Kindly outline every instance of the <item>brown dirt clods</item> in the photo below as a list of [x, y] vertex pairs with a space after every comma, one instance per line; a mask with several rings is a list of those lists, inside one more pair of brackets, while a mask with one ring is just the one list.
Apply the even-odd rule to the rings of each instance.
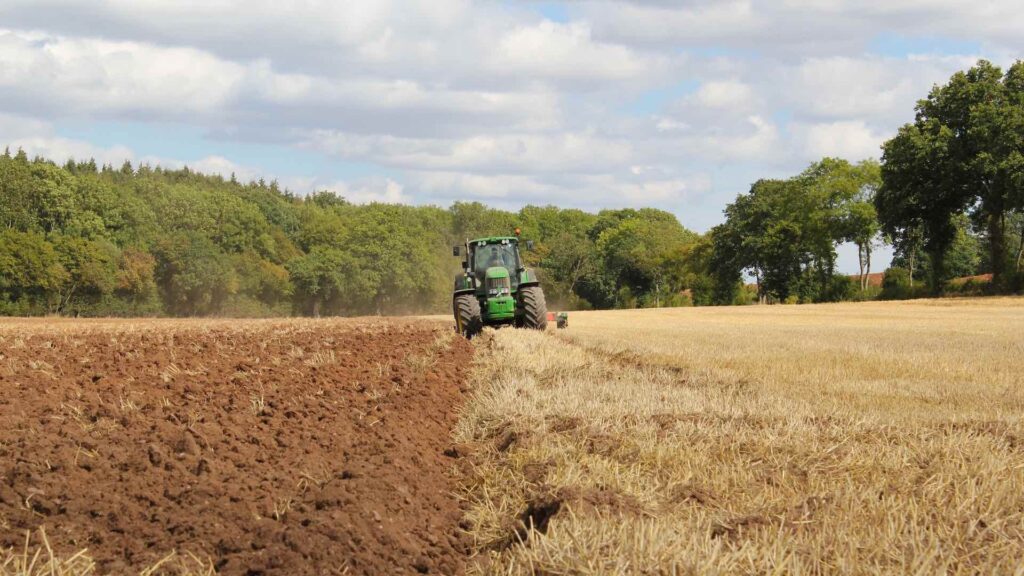
[[470, 346], [438, 324], [422, 321], [338, 320], [236, 321], [4, 321], [0, 330], [0, 549], [23, 546], [26, 532], [44, 527], [50, 543], [66, 554], [86, 548], [102, 573], [138, 572], [176, 550], [204, 558], [223, 574], [302, 574], [461, 573], [466, 545], [456, 529], [461, 517], [450, 458], [445, 457], [472, 354]]

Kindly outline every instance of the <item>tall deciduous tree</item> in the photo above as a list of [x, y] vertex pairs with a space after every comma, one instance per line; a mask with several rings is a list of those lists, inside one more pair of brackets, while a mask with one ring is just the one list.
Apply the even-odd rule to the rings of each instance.
[[673, 215], [663, 211], [651, 209], [607, 211], [600, 214], [596, 226], [601, 225], [601, 230], [596, 239], [595, 246], [610, 277], [614, 279], [617, 302], [620, 306], [641, 305], [659, 307], [665, 302], [673, 300], [672, 296], [683, 288], [674, 272], [680, 268], [679, 259], [682, 248], [696, 241], [696, 235], [683, 227]]
[[948, 173], [952, 170], [949, 147], [954, 133], [933, 118], [919, 123], [902, 127], [896, 136], [884, 144], [882, 171], [883, 185], [874, 199], [883, 231], [888, 237], [910, 239], [915, 234], [920, 234], [924, 248], [930, 254], [933, 264], [930, 277], [932, 290], [936, 292], [941, 289], [942, 265], [945, 254], [955, 237], [956, 229], [953, 219], [954, 215], [966, 209], [967, 199]]
[[826, 158], [811, 165], [800, 178], [821, 207], [825, 229], [818, 232], [817, 237], [823, 244], [820, 249], [824, 254], [829, 250], [823, 243], [842, 242], [852, 242], [857, 246], [861, 289], [867, 288], [867, 276], [870, 272], [873, 245], [880, 231], [874, 202], [874, 198], [881, 183], [879, 164], [873, 160], [865, 160], [855, 165], [845, 160], [836, 158]]
[[898, 237], [914, 229], [921, 231], [932, 262], [932, 288], [940, 290], [945, 257], [956, 236], [955, 216], [967, 210], [986, 231], [992, 270], [997, 284], [1002, 283], [1009, 264], [1006, 242], [1007, 216], [1024, 209], [1024, 66], [1020, 61], [1005, 74], [997, 67], [983, 60], [970, 70], [954, 74], [947, 84], [935, 87], [927, 97], [918, 103], [915, 121], [901, 128], [896, 137], [885, 143], [882, 168], [883, 184], [876, 203], [882, 224], [887, 234]]
[[744, 270], [753, 275], [757, 283], [759, 300], [785, 301], [792, 296], [807, 300], [821, 299], [834, 271], [835, 255], [831, 229], [834, 220], [821, 191], [808, 188], [806, 175], [792, 180], [761, 180], [755, 183], [748, 194], [741, 195], [725, 209], [726, 222], [714, 231], [716, 251], [722, 251], [716, 257], [720, 277], [724, 283]]

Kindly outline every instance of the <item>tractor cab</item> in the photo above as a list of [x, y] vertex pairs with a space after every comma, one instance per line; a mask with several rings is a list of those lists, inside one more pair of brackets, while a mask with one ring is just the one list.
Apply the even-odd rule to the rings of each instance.
[[471, 271], [476, 277], [478, 282], [483, 283], [487, 277], [488, 270], [499, 267], [505, 269], [509, 275], [517, 273], [521, 266], [521, 260], [518, 251], [518, 240], [510, 238], [489, 238], [470, 242], [468, 246], [469, 254], [466, 262], [471, 263]]

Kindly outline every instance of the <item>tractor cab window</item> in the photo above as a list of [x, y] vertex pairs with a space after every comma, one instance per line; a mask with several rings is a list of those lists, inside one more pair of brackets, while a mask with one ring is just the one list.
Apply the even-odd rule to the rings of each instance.
[[503, 267], [507, 269], [511, 276], [515, 276], [518, 268], [518, 264], [516, 256], [515, 246], [511, 244], [489, 244], [491, 245], [476, 246], [473, 265], [474, 273], [478, 279], [482, 282], [485, 276], [487, 269], [493, 267]]

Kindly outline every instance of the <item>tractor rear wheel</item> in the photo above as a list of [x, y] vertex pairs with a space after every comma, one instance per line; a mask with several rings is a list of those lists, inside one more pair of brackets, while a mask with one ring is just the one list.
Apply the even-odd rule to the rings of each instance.
[[541, 287], [537, 286], [527, 286], [519, 289], [520, 295], [519, 303], [520, 307], [520, 322], [522, 327], [541, 330], [545, 330], [547, 325], [547, 311], [545, 298]]
[[471, 294], [462, 294], [455, 297], [453, 301], [453, 310], [455, 318], [457, 331], [468, 339], [471, 339], [482, 331], [483, 325], [479, 303], [475, 296]]

